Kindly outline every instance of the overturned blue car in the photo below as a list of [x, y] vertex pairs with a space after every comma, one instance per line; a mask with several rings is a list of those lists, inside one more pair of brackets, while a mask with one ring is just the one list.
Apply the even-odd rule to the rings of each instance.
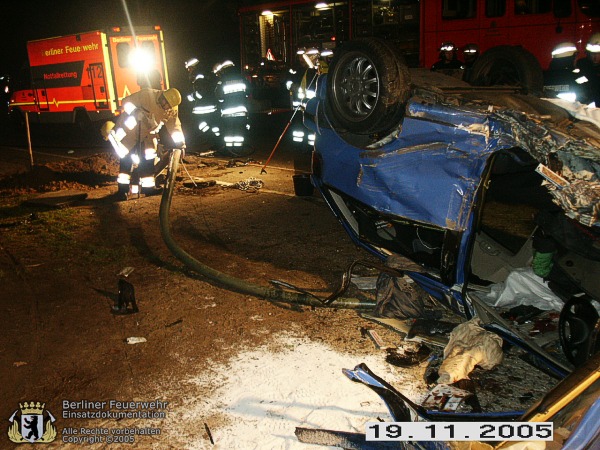
[[[316, 133], [312, 181], [354, 242], [393, 269], [413, 280], [441, 309], [465, 321], [479, 318], [485, 329], [501, 337], [504, 343], [529, 353], [531, 364], [573, 384], [576, 371], [599, 372], [600, 326], [600, 113], [577, 104], [541, 99], [510, 86], [473, 87], [456, 78], [421, 69], [408, 69], [399, 53], [387, 42], [371, 38], [347, 42], [337, 49], [327, 74], [318, 79], [316, 97], [307, 102], [303, 123]], [[363, 365], [345, 371], [347, 376], [374, 389], [387, 403], [394, 420], [480, 420], [486, 415], [437, 414], [412, 403]], [[598, 414], [598, 378], [585, 386], [589, 398], [563, 441], [565, 448], [600, 448], [599, 425], [590, 426], [590, 415]], [[520, 321], [506, 314], [522, 307], [517, 314], [555, 313], [560, 353], [547, 341], [536, 341], [534, 334], [515, 325]], [[491, 420], [531, 420], [539, 410], [490, 415]], [[415, 448], [446, 448], [439, 442], [412, 442]], [[549, 293], [522, 288], [531, 278]], [[555, 415], [544, 416], [544, 421], [560, 417], [559, 407]], [[565, 395], [565, 406], [577, 397]]]

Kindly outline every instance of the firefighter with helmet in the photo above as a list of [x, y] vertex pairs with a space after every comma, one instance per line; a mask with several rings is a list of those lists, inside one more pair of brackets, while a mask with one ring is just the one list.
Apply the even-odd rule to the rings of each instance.
[[246, 154], [250, 148], [246, 140], [246, 136], [250, 126], [248, 120], [248, 108], [246, 88], [246, 80], [231, 60], [226, 60], [213, 66], [213, 73], [216, 78], [215, 94], [218, 101], [219, 109], [219, 127], [222, 137], [225, 151], [235, 156], [240, 156]]
[[479, 55], [479, 45], [472, 43], [465, 45], [462, 51], [464, 64], [465, 69], [470, 69], [473, 65]]
[[574, 43], [570, 42], [563, 42], [556, 46], [552, 51], [552, 58], [548, 69], [544, 73], [544, 94], [550, 97], [557, 97], [566, 100], [573, 101], [586, 102], [586, 97], [584, 89], [580, 85], [580, 79], [578, 72], [575, 68], [575, 63], [577, 55], [577, 49]]
[[[164, 167], [157, 155], [158, 139], [167, 148], [185, 148], [185, 141], [178, 115], [178, 106], [181, 102], [181, 93], [176, 89], [172, 88], [165, 91], [149, 88], [144, 88], [123, 99], [122, 111], [115, 122], [109, 121], [104, 124], [101, 130], [104, 139], [110, 142], [120, 159], [119, 175], [117, 179], [119, 199], [126, 199], [129, 194], [140, 194], [150, 195], [160, 192], [155, 185], [156, 166]], [[132, 176], [136, 167], [139, 174], [139, 180]]]
[[431, 66], [431, 70], [440, 71], [449, 75], [454, 75], [453, 71], [464, 69], [463, 65], [458, 58], [457, 53], [456, 45], [451, 42], [444, 42], [440, 48], [440, 59]]
[[584, 77], [585, 81], [584, 87], [589, 94], [589, 103], [594, 102], [596, 107], [600, 107], [600, 33], [594, 33], [590, 38], [586, 46], [586, 56], [577, 60], [576, 64], [576, 68], [579, 69], [579, 76]]

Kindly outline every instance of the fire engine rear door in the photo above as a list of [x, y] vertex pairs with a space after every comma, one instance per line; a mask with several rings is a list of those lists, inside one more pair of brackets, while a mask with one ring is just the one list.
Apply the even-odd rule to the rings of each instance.
[[105, 75], [104, 66], [102, 63], [91, 63], [88, 68], [89, 77], [91, 82], [94, 98], [94, 104], [96, 109], [109, 109], [108, 92]]
[[47, 92], [46, 88], [38, 88], [36, 85], [33, 90], [34, 94], [35, 101], [40, 111], [47, 111], [51, 108], [48, 102]]

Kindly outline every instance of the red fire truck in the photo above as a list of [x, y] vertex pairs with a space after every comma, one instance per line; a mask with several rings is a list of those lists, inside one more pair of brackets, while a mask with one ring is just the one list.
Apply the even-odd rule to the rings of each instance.
[[259, 86], [271, 83], [280, 66], [293, 67], [297, 61], [297, 50], [303, 48], [332, 49], [348, 39], [372, 36], [379, 37], [391, 42], [403, 52], [408, 65], [414, 67], [431, 67], [439, 57], [441, 44], [450, 41], [461, 50], [470, 43], [478, 46], [480, 55], [470, 72], [468, 81], [480, 85], [505, 84], [521, 85], [541, 92], [542, 70], [548, 68], [553, 47], [565, 41], [576, 43], [581, 57], [585, 54], [585, 46], [592, 33], [600, 31], [600, 3], [596, 0], [348, 0], [319, 3], [315, 0], [287, 0], [246, 7], [239, 9], [241, 33], [241, 61]]
[[162, 77], [163, 89], [169, 87], [163, 35], [159, 26], [153, 27], [139, 27], [134, 30], [116, 27], [108, 31], [93, 31], [39, 40], [29, 41], [27, 47], [30, 68], [31, 88], [13, 92], [9, 104], [9, 114], [20, 120], [26, 111], [31, 121], [42, 123], [77, 123], [84, 124], [108, 119], [116, 113], [124, 97], [138, 90], [138, 75], [157, 69]]

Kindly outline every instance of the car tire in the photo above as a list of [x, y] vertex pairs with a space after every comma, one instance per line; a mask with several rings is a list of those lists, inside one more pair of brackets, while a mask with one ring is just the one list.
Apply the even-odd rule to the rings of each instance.
[[390, 44], [375, 38], [351, 40], [339, 48], [330, 64], [327, 79], [326, 112], [334, 127], [339, 131], [346, 131], [358, 134], [372, 134], [386, 132], [398, 124], [404, 110], [404, 105], [410, 94], [411, 89], [410, 76], [408, 69], [401, 56]]
[[543, 72], [541, 67], [535, 56], [520, 46], [498, 46], [490, 49], [483, 53], [475, 62], [470, 72], [468, 82], [475, 86], [496, 86], [500, 85], [509, 86], [519, 86], [525, 89], [529, 93], [541, 95], [543, 88]]

